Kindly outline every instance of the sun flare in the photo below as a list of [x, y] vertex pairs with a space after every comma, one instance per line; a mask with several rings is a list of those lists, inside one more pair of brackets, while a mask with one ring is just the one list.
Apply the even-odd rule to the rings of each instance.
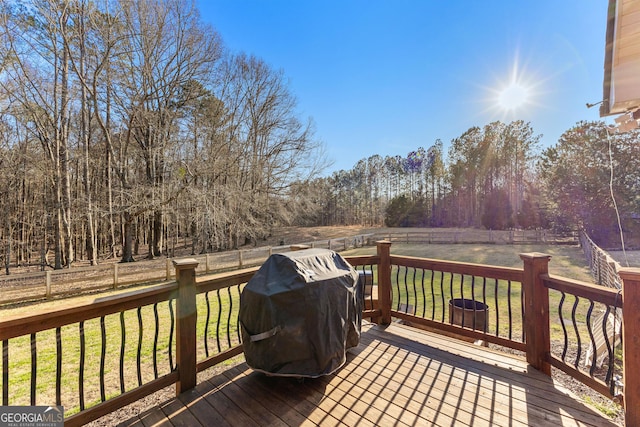
[[492, 116], [498, 116], [500, 120], [527, 119], [540, 105], [541, 91], [547, 79], [534, 70], [529, 69], [520, 63], [517, 53], [512, 60], [509, 70], [506, 74], [499, 75], [495, 74], [495, 80], [492, 86], [485, 86], [487, 96], [484, 98], [485, 112], [490, 112]]
[[497, 101], [500, 108], [504, 110], [515, 110], [527, 104], [530, 96], [530, 89], [517, 82], [513, 82], [504, 88], [499, 92]]

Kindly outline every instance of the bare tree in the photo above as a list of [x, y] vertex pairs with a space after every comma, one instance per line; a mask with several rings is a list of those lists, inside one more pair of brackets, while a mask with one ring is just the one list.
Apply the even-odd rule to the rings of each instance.
[[239, 236], [255, 240], [270, 233], [270, 228], [274, 223], [287, 221], [288, 212], [285, 208], [284, 199], [292, 183], [314, 177], [327, 163], [322, 151], [322, 145], [313, 139], [313, 127], [311, 121], [304, 123], [299, 120], [295, 112], [296, 100], [290, 91], [282, 71], [273, 70], [263, 61], [255, 57], [241, 54], [228, 58], [223, 68], [224, 83], [219, 94], [229, 114], [228, 139], [234, 146], [233, 151], [238, 154], [236, 172], [228, 183], [231, 192], [226, 199], [226, 209], [233, 213], [234, 222], [227, 225], [230, 246], [238, 246]]
[[[72, 215], [69, 170], [70, 79], [68, 55], [61, 37], [61, 29], [69, 25], [69, 15], [66, 5], [50, 0], [37, 0], [32, 3], [32, 9], [5, 9], [7, 15], [3, 15], [2, 36], [4, 44], [3, 57], [11, 57], [12, 61], [5, 62], [3, 88], [11, 102], [14, 115], [24, 115], [27, 129], [39, 140], [50, 166], [53, 188], [53, 200], [56, 217], [55, 246], [55, 268], [62, 268], [64, 256], [64, 264], [70, 266], [73, 261]], [[12, 13], [13, 20], [8, 14]]]
[[119, 75], [122, 79], [121, 91], [116, 100], [127, 123], [127, 129], [122, 144], [135, 144], [139, 162], [128, 163], [134, 169], [121, 171], [120, 176], [126, 189], [126, 179], [135, 179], [137, 185], [145, 188], [142, 198], [132, 198], [136, 193], [123, 192], [121, 200], [129, 221], [144, 213], [151, 213], [149, 249], [149, 257], [159, 255], [162, 242], [163, 209], [185, 185], [169, 186], [167, 180], [172, 174], [170, 159], [166, 155], [177, 141], [179, 111], [188, 100], [203, 95], [198, 90], [191, 91], [188, 83], [195, 80], [207, 84], [211, 82], [216, 63], [221, 51], [219, 38], [211, 28], [201, 25], [195, 3], [184, 1], [134, 0], [122, 3], [122, 17], [125, 60], [120, 63]]

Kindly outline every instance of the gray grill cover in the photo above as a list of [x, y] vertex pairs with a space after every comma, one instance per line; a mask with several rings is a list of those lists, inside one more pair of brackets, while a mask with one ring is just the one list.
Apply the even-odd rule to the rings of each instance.
[[359, 344], [362, 311], [357, 272], [337, 253], [323, 249], [308, 249], [281, 254], [272, 254], [245, 286], [241, 295], [239, 316], [246, 362], [253, 369], [274, 375], [306, 377], [316, 377], [332, 373], [345, 363], [347, 349]]

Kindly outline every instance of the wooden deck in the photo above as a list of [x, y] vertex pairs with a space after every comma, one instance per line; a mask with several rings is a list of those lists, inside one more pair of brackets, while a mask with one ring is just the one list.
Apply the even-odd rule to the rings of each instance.
[[350, 350], [347, 364], [334, 375], [313, 379], [300, 380], [280, 377], [269, 377], [253, 371], [243, 363], [199, 384], [195, 389], [121, 424], [127, 426], [313, 426], [459, 426], [612, 426], [616, 425], [594, 409], [586, 405], [557, 385], [547, 376], [527, 366], [524, 360], [445, 337], [394, 324], [385, 329], [377, 326], [363, 326], [363, 335], [359, 347]]

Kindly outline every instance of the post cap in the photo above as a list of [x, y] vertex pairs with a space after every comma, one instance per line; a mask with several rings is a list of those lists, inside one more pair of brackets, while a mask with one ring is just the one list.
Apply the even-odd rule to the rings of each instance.
[[176, 270], [193, 269], [197, 268], [197, 267], [199, 263], [196, 259], [192, 258], [185, 258], [181, 259], [175, 259], [173, 260], [173, 264], [176, 269]]
[[520, 257], [523, 261], [526, 260], [540, 259], [541, 258], [551, 259], [551, 255], [543, 253], [537, 252], [532, 252], [530, 253], [522, 253], [521, 252]]

